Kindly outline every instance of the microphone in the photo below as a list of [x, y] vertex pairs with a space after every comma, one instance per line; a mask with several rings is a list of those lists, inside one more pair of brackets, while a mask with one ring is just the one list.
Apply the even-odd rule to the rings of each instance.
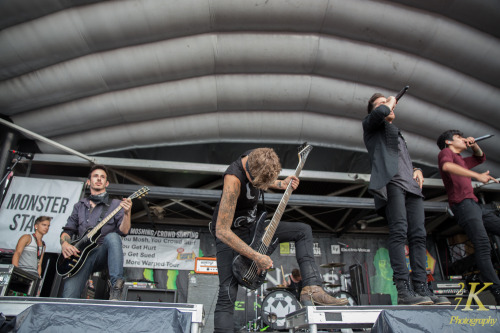
[[400, 101], [399, 100], [406, 92], [409, 88], [409, 86], [405, 86], [395, 97], [396, 101]]
[[482, 136], [475, 138], [474, 137], [475, 142], [481, 141], [492, 137], [493, 136], [495, 135], [489, 134], [486, 135]]
[[11, 150], [9, 151], [21, 157], [23, 157], [27, 159], [33, 159], [33, 153], [28, 153], [20, 152], [15, 150]]

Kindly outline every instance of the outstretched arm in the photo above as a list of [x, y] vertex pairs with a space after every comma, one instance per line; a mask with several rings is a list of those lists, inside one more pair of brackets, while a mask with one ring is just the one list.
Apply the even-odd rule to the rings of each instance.
[[480, 173], [464, 168], [457, 164], [450, 162], [445, 162], [443, 165], [442, 170], [446, 172], [460, 176], [462, 176], [476, 179], [477, 180], [486, 184], [487, 183], [491, 180], [492, 180], [497, 183], [500, 182], [493, 177], [489, 175], [489, 171], [483, 172], [485, 173]]
[[254, 250], [236, 235], [231, 229], [237, 202], [240, 192], [241, 184], [237, 177], [230, 175], [225, 175], [224, 182], [223, 193], [220, 202], [216, 225], [216, 237], [240, 254], [254, 261], [257, 265], [259, 273], [272, 267], [272, 261], [269, 256], [261, 254]]

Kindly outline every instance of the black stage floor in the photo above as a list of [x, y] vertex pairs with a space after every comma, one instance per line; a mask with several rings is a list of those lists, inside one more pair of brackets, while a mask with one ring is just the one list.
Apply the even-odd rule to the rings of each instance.
[[[204, 333], [205, 317], [203, 305], [197, 304], [94, 300], [33, 297], [9, 297], [0, 297], [0, 312], [8, 318], [16, 318], [16, 326], [24, 326], [15, 332], [103, 332], [182, 332]], [[433, 327], [448, 327], [449, 331], [440, 329], [435, 331], [439, 333], [461, 331], [465, 328], [475, 328], [465, 322], [463, 318], [474, 318], [479, 324], [475, 326], [483, 332], [486, 323], [497, 332], [500, 332], [500, 306], [487, 306], [479, 312], [479, 306], [453, 306], [313, 306], [305, 307], [286, 316], [286, 329], [278, 331], [299, 332], [330, 332], [375, 331], [374, 327], [382, 312], [384, 319], [384, 332], [397, 332], [390, 330], [392, 318], [400, 325], [420, 326], [424, 331], [435, 332], [424, 327], [430, 321], [434, 321]]]

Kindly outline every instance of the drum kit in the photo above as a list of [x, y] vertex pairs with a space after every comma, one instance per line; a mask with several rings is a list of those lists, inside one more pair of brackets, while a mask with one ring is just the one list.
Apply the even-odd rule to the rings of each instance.
[[[283, 285], [278, 285], [266, 288], [267, 293], [262, 296], [256, 294], [257, 302], [259, 298], [262, 302], [260, 305], [260, 317], [258, 310], [258, 304], [254, 305], [255, 314], [255, 318], [250, 321], [245, 318], [247, 325], [245, 330], [249, 332], [255, 332], [264, 330], [267, 328], [274, 330], [286, 330], [286, 315], [302, 308], [300, 301], [292, 294], [293, 288]], [[324, 281], [322, 283], [327, 289], [331, 289], [340, 287], [340, 291], [331, 294], [335, 297], [347, 298], [349, 301], [349, 305], [356, 305], [354, 298], [347, 290], [347, 285], [345, 276], [341, 275], [341, 284]], [[346, 266], [344, 263], [329, 263], [320, 265], [320, 267], [329, 269], [333, 272], [334, 268]]]
[[[327, 288], [327, 292], [333, 296], [337, 298], [346, 298], [349, 302], [349, 306], [357, 305], [355, 297], [348, 291], [347, 279], [344, 274], [340, 274], [340, 284], [328, 282], [329, 281], [323, 281], [323, 286]], [[323, 268], [328, 268], [332, 276], [335, 274], [334, 268], [344, 267], [346, 263], [339, 263], [331, 262], [333, 263], [321, 264], [320, 267]], [[340, 286], [340, 290], [333, 292], [329, 292], [328, 289], [339, 288]]]

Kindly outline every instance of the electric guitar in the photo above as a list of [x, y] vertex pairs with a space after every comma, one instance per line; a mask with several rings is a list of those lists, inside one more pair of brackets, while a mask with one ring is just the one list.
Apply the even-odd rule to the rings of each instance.
[[[266, 220], [267, 213], [262, 213], [256, 223], [255, 231], [253, 239], [249, 246], [254, 250], [262, 254], [270, 256], [276, 248], [279, 243], [278, 239], [272, 241], [290, 196], [293, 190], [290, 182], [271, 220]], [[255, 290], [265, 282], [267, 271], [263, 271], [259, 275], [256, 263], [252, 260], [239, 254], [233, 261], [232, 271], [239, 284], [251, 290]], [[298, 177], [305, 163], [307, 156], [313, 147], [305, 142], [299, 149], [298, 156], [300, 160], [295, 172], [295, 176]]]
[[[78, 272], [84, 264], [90, 252], [98, 246], [97, 241], [101, 234], [101, 228], [123, 208], [119, 206], [109, 214], [98, 224], [94, 227], [87, 229], [83, 236], [70, 243], [74, 246], [81, 252], [77, 255], [73, 255], [65, 259], [62, 253], [59, 256], [56, 265], [56, 272], [64, 278], [70, 277], [78, 273]], [[128, 197], [130, 199], [139, 198], [145, 196], [149, 191], [149, 187], [143, 187]]]

